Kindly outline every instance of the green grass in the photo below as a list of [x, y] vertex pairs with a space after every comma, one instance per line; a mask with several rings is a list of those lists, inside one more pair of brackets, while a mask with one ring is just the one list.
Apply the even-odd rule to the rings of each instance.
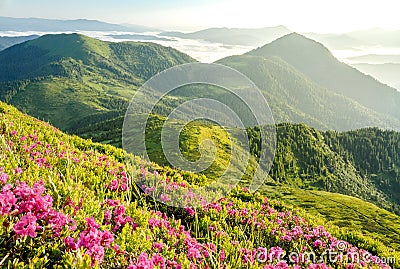
[[304, 190], [280, 186], [264, 186], [260, 191], [266, 195], [303, 209], [309, 213], [317, 216], [319, 215], [327, 221], [332, 224], [350, 231], [354, 230], [361, 231], [370, 237], [380, 241], [398, 251], [400, 250], [400, 239], [399, 235], [400, 227], [400, 216], [396, 215], [378, 207], [375, 205], [364, 200], [353, 197], [340, 194], [314, 190]]
[[[24, 111], [38, 118], [48, 121], [56, 126], [62, 126], [65, 131], [72, 127], [81, 119], [100, 112], [104, 112], [112, 110], [109, 104], [108, 100], [114, 99], [112, 101], [120, 100], [125, 106], [129, 99], [124, 97], [130, 91], [132, 96], [134, 89], [126, 84], [124, 88], [119, 84], [111, 86], [112, 80], [106, 86], [99, 81], [95, 84], [64, 78], [49, 78], [38, 82], [33, 82], [26, 86], [25, 89], [14, 95], [10, 102]], [[113, 95], [108, 94], [106, 91], [111, 91]], [[38, 104], [41, 104], [39, 109]]]

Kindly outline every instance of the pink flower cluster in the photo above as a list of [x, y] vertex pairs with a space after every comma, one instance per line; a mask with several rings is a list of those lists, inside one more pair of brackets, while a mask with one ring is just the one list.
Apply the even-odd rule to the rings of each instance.
[[102, 231], [99, 229], [100, 225], [96, 223], [93, 217], [91, 217], [86, 219], [86, 229], [81, 232], [78, 239], [75, 242], [75, 239], [71, 237], [64, 238], [64, 243], [72, 250], [76, 250], [82, 247], [86, 249], [85, 253], [92, 257], [92, 267], [97, 263], [99, 264], [103, 262], [104, 256], [104, 248], [111, 248], [111, 245], [114, 241], [114, 235], [107, 230]]
[[104, 224], [109, 225], [107, 224], [111, 224], [113, 234], [119, 231], [120, 231], [123, 226], [128, 223], [131, 225], [133, 230], [135, 230], [136, 229], [138, 225], [133, 221], [131, 217], [126, 215], [126, 209], [119, 201], [110, 199], [107, 199], [104, 203], [104, 205], [108, 207], [104, 212]]
[[[265, 261], [269, 264], [264, 268], [312, 268], [329, 268], [327, 264], [321, 263], [314, 264], [312, 260], [307, 260], [306, 252], [312, 251], [318, 255], [327, 251], [334, 253], [343, 253], [343, 255], [337, 257], [338, 262], [356, 266], [356, 268], [366, 268], [373, 266], [380, 268], [391, 268], [378, 257], [371, 255], [367, 251], [357, 248], [346, 242], [339, 240], [333, 236], [322, 226], [314, 227], [310, 227], [304, 219], [293, 214], [289, 211], [283, 212], [277, 212], [269, 203], [266, 198], [260, 209], [252, 209], [241, 206], [236, 207], [230, 202], [226, 201], [222, 201], [219, 206], [213, 205], [204, 206], [203, 210], [207, 212], [216, 210], [222, 214], [225, 210], [228, 217], [224, 220], [233, 225], [242, 225], [242, 230], [252, 232], [259, 231], [260, 236], [264, 232], [265, 238], [270, 238], [270, 244], [277, 244], [267, 252]], [[252, 249], [240, 248], [243, 263], [252, 265], [256, 263], [260, 249]], [[299, 241], [301, 245], [299, 256], [301, 259], [291, 261], [293, 267], [286, 263], [279, 260], [282, 255], [299, 247]], [[354, 256], [361, 257], [369, 256], [369, 261], [367, 262], [360, 259], [353, 261], [350, 258]], [[219, 230], [214, 227], [210, 231], [218, 234]], [[232, 241], [232, 245], [237, 244]]]
[[[150, 229], [159, 228], [168, 230], [168, 235], [175, 239], [174, 245], [176, 245], [183, 240], [183, 245], [185, 249], [186, 257], [192, 261], [191, 268], [203, 268], [206, 264], [207, 259], [211, 258], [211, 254], [217, 253], [217, 248], [214, 243], [209, 242], [203, 243], [199, 243], [196, 238], [192, 237], [189, 231], [185, 230], [184, 226], [180, 226], [175, 228], [168, 219], [167, 215], [160, 212], [153, 212], [157, 217], [150, 218], [148, 222]], [[153, 247], [160, 251], [163, 247], [157, 242]], [[221, 265], [225, 258], [225, 252], [221, 252], [220, 257]], [[195, 266], [195, 264], [199, 264], [199, 267]]]
[[[123, 170], [124, 168], [125, 167], [121, 166], [117, 168], [119, 169], [112, 169], [108, 171], [109, 174], [115, 178], [111, 180], [111, 181], [106, 187], [112, 191], [118, 191], [123, 192], [128, 190], [129, 178], [128, 174]], [[106, 159], [100, 158], [98, 159], [100, 160], [104, 160]], [[108, 162], [107, 160], [106, 163]]]
[[[194, 193], [192, 189], [184, 182], [175, 182], [161, 176], [155, 171], [151, 174], [142, 168], [141, 170], [142, 172], [140, 180], [137, 183], [145, 194], [151, 196], [155, 199], [164, 203], [168, 203], [168, 205], [190, 208], [207, 205], [207, 201], [201, 195]], [[194, 214], [189, 208], [188, 214]]]
[[62, 231], [65, 227], [69, 227], [70, 231], [76, 228], [75, 223], [69, 216], [57, 211], [52, 208], [52, 197], [48, 195], [44, 195], [45, 188], [42, 181], [37, 182], [31, 187], [25, 182], [16, 181], [14, 188], [11, 184], [4, 185], [0, 194], [0, 214], [4, 216], [7, 215], [17, 219], [13, 229], [16, 235], [21, 236], [29, 236], [33, 238], [37, 236], [37, 230], [43, 230], [45, 226], [49, 226], [55, 236], [60, 236]]
[[3, 170], [5, 169], [1, 168], [0, 169], [0, 183], [6, 184], [5, 183], [7, 182], [8, 178], [8, 174], [4, 173]]
[[156, 267], [162, 269], [182, 269], [182, 265], [173, 260], [167, 260], [159, 254], [157, 253], [155, 254], [151, 257], [149, 257], [147, 253], [141, 253], [137, 258], [135, 261], [131, 261], [129, 267], [128, 265], [128, 269], [152, 269]]

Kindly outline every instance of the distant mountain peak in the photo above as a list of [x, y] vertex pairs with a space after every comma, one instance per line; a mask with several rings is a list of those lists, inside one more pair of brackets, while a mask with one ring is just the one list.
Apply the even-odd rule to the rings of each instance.
[[247, 53], [249, 55], [259, 56], [265, 58], [273, 56], [279, 57], [320, 85], [334, 92], [358, 101], [361, 104], [369, 109], [372, 109], [380, 113], [394, 117], [398, 121], [400, 118], [400, 95], [396, 90], [381, 83], [375, 79], [360, 72], [354, 68], [345, 64], [336, 59], [328, 49], [320, 43], [297, 33], [290, 33], [272, 42]]
[[304, 38], [308, 39], [306, 37], [296, 32], [291, 32], [293, 33], [290, 33], [282, 37], [282, 38], [285, 37], [293, 37]]
[[127, 26], [88, 19], [81, 19], [65, 20], [55, 19], [33, 18], [20, 18], [6, 17], [0, 16], [0, 31], [31, 31], [50, 32], [71, 31], [75, 31], [79, 30], [84, 31], [114, 31], [137, 32], [144, 32], [149, 30], [150, 28], [142, 26]]
[[298, 61], [318, 61], [323, 58], [335, 59], [329, 50], [322, 44], [316, 41], [306, 37], [296, 32], [292, 32], [281, 37], [267, 44], [253, 50], [246, 54], [266, 57], [277, 56], [288, 62], [288, 58], [294, 58]]
[[273, 44], [283, 45], [284, 43], [293, 45], [294, 47], [293, 48], [299, 47], [301, 45], [305, 45], [317, 47], [324, 48], [324, 50], [330, 53], [329, 51], [323, 44], [316, 41], [296, 32], [292, 32], [290, 33], [285, 35], [268, 44], [267, 44], [262, 47], [268, 46], [275, 45]]
[[50, 40], [62, 40], [67, 41], [65, 40], [76, 41], [88, 41], [90, 40], [102, 42], [94, 38], [89, 37], [79, 33], [60, 33], [58, 34], [46, 34], [37, 38], [36, 41], [37, 42], [47, 42]]

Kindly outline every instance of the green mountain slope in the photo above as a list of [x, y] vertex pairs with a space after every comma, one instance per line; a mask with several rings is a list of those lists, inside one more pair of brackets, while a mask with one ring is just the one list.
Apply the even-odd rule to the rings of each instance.
[[[315, 129], [302, 125], [282, 124], [277, 126], [277, 149], [270, 175], [276, 185], [281, 186], [289, 186], [299, 189], [319, 190], [345, 194], [364, 199], [372, 202], [379, 206], [400, 214], [399, 196], [397, 191], [399, 179], [398, 178], [399, 168], [379, 161], [384, 158], [391, 159], [395, 164], [398, 157], [394, 152], [388, 153], [385, 149], [397, 146], [399, 133], [393, 132], [391, 142], [385, 139], [384, 133], [377, 134], [375, 138], [379, 141], [360, 152], [356, 146], [347, 144], [342, 145], [350, 152], [354, 151], [354, 158], [347, 157], [340, 148], [333, 146], [334, 142], [332, 133], [322, 133]], [[359, 145], [363, 144], [371, 137], [366, 134], [353, 139], [347, 132], [335, 134], [339, 137], [350, 140]], [[368, 164], [364, 160], [369, 157], [368, 152], [380, 152], [373, 157], [374, 163], [382, 163], [385, 168], [386, 173], [379, 172], [379, 168]], [[257, 145], [259, 134], [253, 131], [250, 135], [251, 150], [254, 155], [258, 155]], [[369, 167], [369, 173], [362, 172], [365, 166]], [[363, 134], [364, 129], [355, 132]], [[383, 175], [378, 178], [375, 174]]]
[[338, 61], [323, 45], [296, 33], [293, 33], [280, 38], [273, 42], [248, 53], [250, 55], [254, 55], [263, 57], [278, 56], [317, 83], [333, 92], [346, 96], [356, 101], [366, 107], [390, 116], [396, 119], [400, 119], [400, 93], [394, 89], [389, 87], [345, 64]]
[[[400, 249], [400, 242], [398, 239], [398, 231], [400, 228], [400, 217], [364, 200], [340, 194], [322, 191], [312, 190], [305, 190], [284, 186], [280, 187], [274, 186], [264, 186], [261, 191], [269, 196], [287, 203], [304, 209], [308, 212], [324, 218], [334, 225], [349, 231], [356, 229], [361, 229], [366, 234], [377, 240], [381, 240], [395, 249]], [[382, 238], [381, 234], [385, 234], [385, 238]]]
[[330, 131], [323, 134], [328, 145], [356, 167], [362, 177], [371, 179], [378, 190], [384, 191], [387, 196], [398, 205], [400, 202], [400, 149], [400, 133], [389, 131], [383, 131], [377, 128], [364, 129], [340, 133]]
[[[127, 79], [138, 78], [147, 79], [156, 73], [169, 67], [178, 64], [193, 61], [190, 57], [171, 48], [167, 48], [153, 43], [127, 42], [116, 43], [106, 42], [78, 34], [61, 34], [57, 35], [46, 35], [31, 41], [16, 45], [0, 53], [1, 66], [0, 67], [1, 72], [0, 81], [9, 81], [49, 75], [60, 76], [64, 76], [75, 70], [71, 67], [66, 66], [65, 70], [61, 70], [63, 62], [60, 60], [70, 60], [74, 63], [79, 64], [81, 62], [84, 66], [79, 66], [86, 72], [85, 68], [95, 68], [100, 71], [99, 75], [107, 74], [122, 79]], [[60, 69], [55, 68], [60, 65]]]
[[[322, 130], [334, 129], [339, 130], [345, 130], [361, 128], [369, 126], [378, 126], [382, 128], [400, 128], [400, 122], [390, 117], [375, 112], [346, 97], [331, 92], [319, 86], [282, 60], [276, 57], [266, 58], [244, 55], [229, 57], [216, 62], [236, 69], [246, 75], [257, 84], [266, 97], [276, 122], [285, 122], [304, 123]], [[247, 111], [238, 109], [242, 105], [230, 97], [224, 90], [212, 87], [191, 86], [193, 87], [184, 87], [176, 91], [163, 102], [168, 109], [160, 109], [157, 113], [167, 116], [172, 109], [186, 100], [196, 98], [210, 98], [218, 100], [236, 109], [239, 114], [243, 114]], [[95, 141], [110, 143], [120, 147], [120, 136], [123, 119], [122, 114], [120, 117], [103, 123], [98, 121], [91, 124], [84, 119], [74, 133], [86, 138], [91, 138]]]
[[115, 43], [105, 42], [77, 34], [62, 34], [60, 35], [46, 35], [34, 40], [13, 46], [0, 53], [0, 99], [6, 101], [39, 118], [47, 120], [63, 130], [73, 130], [75, 124], [84, 119], [106, 117], [112, 112], [119, 111], [126, 108], [128, 102], [133, 95], [135, 89], [150, 77], [163, 70], [175, 65], [195, 61], [188, 56], [173, 49], [150, 43], [129, 42]]
[[276, 122], [295, 122], [299, 123], [303, 122], [311, 126], [322, 129], [348, 130], [371, 126], [375, 126], [400, 130], [400, 120], [396, 118], [375, 111], [342, 94], [333, 92], [323, 87], [316, 83], [287, 63], [277, 57], [264, 57], [248, 55], [230, 56], [216, 62], [234, 68], [248, 76], [259, 88], [264, 94], [268, 101]]

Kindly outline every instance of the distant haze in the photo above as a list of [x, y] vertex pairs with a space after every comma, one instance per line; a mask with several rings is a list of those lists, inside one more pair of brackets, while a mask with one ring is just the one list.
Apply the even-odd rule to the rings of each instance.
[[80, 18], [95, 19], [115, 23], [131, 23], [157, 27], [167, 30], [197, 30], [209, 27], [222, 27], [257, 28], [280, 25], [284, 25], [295, 31], [302, 32], [344, 32], [375, 27], [379, 27], [387, 29], [400, 29], [400, 21], [398, 17], [398, 0], [364, 1], [331, 0], [327, 1], [312, 0], [296, 1], [286, 0], [276, 1], [254, 0], [243, 1], [235, 0], [206, 0], [202, 1], [188, 0], [184, 1], [172, 0], [154, 0], [142, 1], [118, 0], [114, 1], [102, 0], [88, 0], [84, 1], [76, 0], [65, 1], [43, 0], [0, 0], [0, 16], [21, 17], [35, 17], [59, 19], [76, 19]]
[[[107, 41], [119, 42], [124, 41], [139, 41], [152, 42], [167, 46], [173, 47], [188, 54], [194, 58], [202, 62], [212, 62], [228, 56], [242, 54], [255, 48], [260, 44], [254, 45], [229, 45], [216, 42], [193, 39], [188, 39], [177, 37], [165, 37], [156, 32], [147, 32], [138, 34], [115, 31], [62, 31], [67, 33], [76, 32], [92, 37]], [[347, 49], [331, 47], [321, 40], [315, 39], [329, 48], [336, 57], [345, 62], [350, 63], [385, 63], [388, 61], [363, 61], [357, 60], [357, 58], [350, 58], [360, 56], [371, 54], [377, 54], [381, 55], [390, 54], [389, 58], [399, 57], [400, 53], [400, 48], [371, 47], [355, 48], [348, 47]], [[62, 32], [44, 32], [38, 31], [18, 32], [0, 31], [0, 40], [2, 36], [15, 37], [33, 35], [56, 34]], [[0, 50], [1, 48], [1, 40], [0, 42]]]

